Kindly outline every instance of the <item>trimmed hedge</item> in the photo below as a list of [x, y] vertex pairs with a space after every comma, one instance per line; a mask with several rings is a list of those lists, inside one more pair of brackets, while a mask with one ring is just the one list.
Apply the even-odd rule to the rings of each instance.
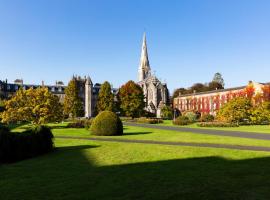
[[39, 126], [32, 129], [27, 130], [23, 132], [12, 132], [6, 127], [0, 127], [0, 163], [14, 162], [28, 158], [34, 157], [52, 151], [54, 147], [53, 139], [53, 135], [51, 131], [48, 127], [43, 126]]
[[239, 125], [235, 123], [221, 122], [200, 122], [202, 123], [198, 123], [197, 126], [202, 127], [239, 127]]
[[163, 123], [163, 120], [159, 118], [148, 118], [142, 117], [135, 120], [137, 123], [143, 123], [152, 124], [156, 124]]
[[191, 123], [188, 117], [184, 116], [180, 116], [176, 118], [173, 122], [173, 124], [178, 125], [187, 125]]
[[122, 122], [118, 116], [114, 113], [110, 111], [103, 111], [98, 114], [93, 121], [91, 127], [91, 133], [94, 135], [107, 136], [122, 135], [123, 133], [123, 126]]

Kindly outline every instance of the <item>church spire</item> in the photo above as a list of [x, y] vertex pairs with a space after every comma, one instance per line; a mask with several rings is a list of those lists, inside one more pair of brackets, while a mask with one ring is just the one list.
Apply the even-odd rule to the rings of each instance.
[[148, 77], [150, 74], [151, 69], [150, 66], [148, 58], [147, 46], [146, 39], [146, 34], [144, 33], [143, 37], [143, 41], [142, 46], [140, 62], [139, 69], [139, 81], [141, 81]]

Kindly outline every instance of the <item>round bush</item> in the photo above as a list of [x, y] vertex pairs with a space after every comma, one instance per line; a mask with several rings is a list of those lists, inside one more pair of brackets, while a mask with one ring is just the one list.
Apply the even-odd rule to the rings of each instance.
[[91, 127], [91, 131], [93, 135], [108, 136], [118, 135], [122, 135], [123, 133], [123, 126], [121, 121], [119, 117], [114, 113], [110, 111], [103, 111], [96, 116], [92, 123]]
[[176, 118], [173, 122], [173, 124], [178, 125], [188, 125], [190, 122], [188, 117], [184, 116], [180, 116]]
[[187, 112], [183, 115], [186, 116], [189, 120], [189, 121], [193, 123], [194, 122], [196, 121], [197, 117], [197, 115], [193, 112]]

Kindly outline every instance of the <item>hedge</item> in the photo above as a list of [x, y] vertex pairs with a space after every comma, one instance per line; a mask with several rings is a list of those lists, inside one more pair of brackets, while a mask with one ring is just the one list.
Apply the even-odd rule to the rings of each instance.
[[50, 129], [44, 126], [39, 126], [32, 129], [27, 130], [23, 132], [12, 132], [6, 127], [0, 127], [0, 163], [4, 163], [13, 162], [37, 156], [43, 154], [47, 153], [53, 150], [54, 146], [53, 141], [53, 135]]
[[202, 127], [238, 127], [239, 125], [235, 123], [221, 122], [200, 122], [202, 123], [198, 123], [197, 126]]

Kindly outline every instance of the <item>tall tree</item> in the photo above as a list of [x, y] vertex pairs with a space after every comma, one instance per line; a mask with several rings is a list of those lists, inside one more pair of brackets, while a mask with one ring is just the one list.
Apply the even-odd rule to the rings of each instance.
[[114, 97], [111, 91], [111, 87], [109, 82], [105, 81], [101, 86], [101, 88], [98, 95], [97, 109], [98, 111], [99, 112], [107, 110], [108, 111], [113, 111], [114, 109]]
[[24, 90], [22, 89], [18, 90], [14, 96], [9, 100], [5, 102], [5, 110], [2, 114], [2, 122], [8, 123], [22, 121], [32, 122], [36, 124], [42, 124], [50, 122], [60, 121], [62, 120], [63, 112], [62, 106], [59, 101], [58, 97], [49, 92], [48, 88], [43, 87], [41, 88]]
[[77, 80], [74, 77], [69, 83], [65, 90], [64, 107], [64, 114], [72, 117], [72, 118], [76, 117], [80, 117], [83, 116], [84, 113], [82, 100], [79, 96], [79, 88]]
[[221, 74], [222, 73], [217, 72], [217, 74], [216, 72], [213, 78], [212, 82], [217, 82], [218, 83], [224, 88], [225, 85], [224, 80]]
[[129, 81], [119, 89], [119, 94], [118, 92], [119, 97], [120, 107], [126, 116], [135, 117], [136, 117], [140, 116], [143, 112], [145, 105], [143, 91], [141, 87], [134, 82], [133, 81]]

